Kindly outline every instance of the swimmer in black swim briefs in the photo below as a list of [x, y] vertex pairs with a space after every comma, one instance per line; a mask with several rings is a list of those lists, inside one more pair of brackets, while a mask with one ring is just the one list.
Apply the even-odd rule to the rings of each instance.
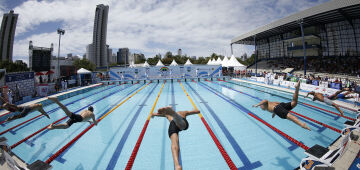
[[298, 82], [295, 86], [295, 92], [293, 96], [293, 100], [291, 102], [285, 103], [275, 102], [271, 102], [267, 100], [264, 100], [259, 103], [255, 105], [253, 105], [253, 107], [257, 107], [259, 106], [264, 110], [266, 110], [273, 113], [272, 116], [274, 119], [275, 115], [277, 115], [281, 118], [291, 120], [291, 121], [305, 129], [310, 130], [312, 130], [305, 124], [307, 123], [302, 122], [296, 117], [289, 112], [297, 105], [299, 89], [300, 89], [300, 81], [298, 81]]
[[158, 109], [158, 113], [152, 113], [152, 117], [156, 116], [165, 117], [169, 120], [170, 123], [168, 131], [168, 134], [171, 141], [171, 148], [173, 156], [175, 170], [177, 170], [181, 169], [181, 167], [179, 163], [179, 140], [178, 133], [183, 130], [187, 130], [189, 126], [189, 124], [187, 120], [186, 121], [186, 116], [200, 113], [200, 111], [199, 110], [185, 111], [180, 111], [176, 112], [169, 106], [170, 107], [165, 107]]
[[26, 116], [31, 112], [37, 110], [43, 115], [50, 119], [49, 115], [43, 110], [42, 104], [33, 104], [26, 106], [19, 106], [6, 102], [6, 100], [1, 97], [0, 98], [3, 104], [0, 107], [1, 108], [3, 108], [11, 112], [20, 112], [20, 114], [16, 114], [12, 116], [7, 118], [6, 121], [9, 121], [25, 117]]
[[[73, 123], [83, 122], [95, 123], [93, 124], [97, 125], [97, 120], [96, 122], [95, 116], [93, 112], [94, 110], [92, 106], [89, 106], [87, 110], [83, 110], [80, 114], [75, 114], [68, 110], [68, 108], [58, 101], [57, 97], [48, 97], [49, 100], [51, 100], [59, 105], [69, 118], [69, 119], [66, 123], [54, 125], [55, 124], [50, 124], [48, 127], [49, 130], [56, 129], [65, 129], [70, 127]], [[94, 120], [91, 122], [90, 119]]]

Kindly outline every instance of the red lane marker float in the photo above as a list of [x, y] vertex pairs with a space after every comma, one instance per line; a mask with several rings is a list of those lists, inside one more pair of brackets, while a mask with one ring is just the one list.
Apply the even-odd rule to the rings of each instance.
[[[335, 131], [336, 132], [341, 133], [341, 130], [340, 130], [336, 128], [326, 124], [313, 119], [306, 116], [300, 114], [293, 111], [289, 111], [292, 113], [299, 116], [311, 121], [323, 126], [330, 129]], [[226, 82], [225, 80], [224, 82]]]
[[324, 109], [321, 108], [316, 106], [311, 105], [306, 103], [302, 103], [302, 104], [312, 107], [325, 111], [336, 115], [350, 120], [355, 121], [355, 119], [344, 115], [344, 116], [341, 115], [337, 113]]
[[131, 155], [127, 163], [125, 170], [131, 170], [132, 167], [136, 157], [142, 141], [148, 126], [149, 122], [151, 118], [151, 116], [154, 110], [158, 100], [160, 96], [166, 81], [167, 80], [165, 80], [159, 92], [151, 110], [145, 123], [137, 141], [135, 145]]
[[[41, 132], [47, 129], [47, 127], [51, 124], [49, 124], [47, 125], [46, 126], [42, 128], [30, 135], [19, 141], [11, 146], [11, 150], [12, 149], [16, 147], [27, 140]], [[61, 118], [56, 121], [55, 120], [52, 124], [55, 124], [65, 119], [66, 118], [68, 117], [66, 116], [65, 116]], [[38, 115], [41, 116], [43, 115]]]
[[[16, 147], [25, 141], [29, 139], [39, 133], [45, 130], [50, 125], [46, 125], [46, 126], [42, 128], [34, 133], [21, 140], [14, 144], [10, 147], [12, 149]], [[64, 117], [63, 117], [60, 119], [52, 123], [55, 124], [65, 119], [66, 118], [68, 117], [66, 116]]]
[[254, 118], [261, 122], [273, 130], [285, 137], [297, 145], [305, 150], [308, 150], [309, 148], [309, 147], [300, 142], [293, 138], [289, 136], [280, 130], [274, 127], [268, 123], [261, 119], [255, 115], [249, 112], [248, 114]]
[[[303, 102], [300, 103], [311, 107], [312, 107], [322, 110], [326, 112], [334, 114], [341, 117], [345, 118], [349, 120], [355, 121], [356, 119], [346, 116], [341, 116], [343, 115], [327, 110], [316, 106]], [[225, 81], [218, 79], [219, 81], [228, 82], [226, 81]]]
[[[0, 116], [0, 118], [7, 115], [11, 113], [12, 112], [8, 112]], [[0, 123], [1, 124], [4, 122], [6, 121], [4, 121]]]
[[[209, 125], [208, 125], [206, 121], [203, 117], [201, 113], [198, 114], [207, 130], [214, 142], [224, 159], [231, 170], [237, 170], [237, 168], [235, 164], [233, 162], [230, 157], [227, 153], [225, 149], [223, 147], [220, 142], [217, 138], [215, 134], [213, 132]], [[183, 90], [192, 104], [195, 109], [198, 109], [195, 104], [192, 100], [191, 98], [188, 94], [183, 86], [179, 80], [179, 82]], [[197, 83], [196, 81], [192, 80], [193, 82]]]
[[[93, 124], [92, 124], [85, 129], [79, 134], [64, 146], [49, 158], [45, 161], [48, 165], [49, 164], [61, 154], [69, 147], [74, 143], [88, 131], [95, 125]], [[97, 120], [98, 124], [99, 124], [101, 120], [102, 120], [113, 111], [123, 104], [140, 91], [150, 84], [152, 82], [150, 82], [138, 90], [130, 96], [124, 100], [120, 103], [105, 114], [98, 119]], [[137, 84], [136, 82], [135, 84]]]
[[[26, 123], [42, 116], [44, 115], [41, 114], [39, 115], [34, 117], [28, 120], [21, 123], [6, 130], [2, 132], [0, 132], [0, 135], [2, 135], [20, 126]], [[2, 121], [0, 124], [5, 122], [6, 121]], [[97, 86], [99, 86], [98, 84]], [[96, 87], [95, 85], [94, 87]]]
[[323, 123], [308, 117], [300, 114], [293, 111], [289, 111], [294, 114], [302, 117], [309, 120], [321, 125], [330, 129], [336, 132], [341, 133], [341, 130], [338, 129], [329, 125]]

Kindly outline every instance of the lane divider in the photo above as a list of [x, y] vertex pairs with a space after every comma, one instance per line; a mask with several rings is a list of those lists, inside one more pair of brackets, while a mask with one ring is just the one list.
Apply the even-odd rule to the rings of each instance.
[[[324, 111], [338, 116], [341, 117], [345, 118], [349, 120], [355, 121], [355, 119], [344, 115], [343, 117], [342, 115], [329, 110], [324, 109], [310, 104], [304, 102], [300, 102], [299, 100], [299, 104], [305, 105], [308, 106]], [[278, 95], [268, 92], [262, 90], [256, 89], [246, 86], [240, 85], [236, 83], [231, 82], [222, 80], [218, 80], [221, 81], [233, 84], [240, 86], [241, 86], [252, 89], [263, 92], [276, 96], [277, 96], [288, 99], [289, 98], [284, 97], [280, 95]]]
[[215, 90], [211, 90], [203, 85], [201, 84], [203, 83], [197, 83], [201, 86], [206, 89], [215, 94], [229, 103], [240, 109], [242, 111], [246, 113], [257, 120], [264, 124], [274, 131], [282, 136], [286, 139], [292, 142], [298, 146], [304, 149], [305, 150], [309, 149], [309, 147], [297, 140], [286, 134], [280, 130], [273, 126], [268, 123], [260, 118], [240, 104], [236, 102], [228, 100], [224, 98], [219, 95], [221, 93], [216, 92]]
[[[292, 113], [296, 115], [306, 119], [313, 122], [323, 126], [332, 130], [336, 132], [341, 133], [341, 130], [326, 124], [318, 121], [311, 118], [295, 112], [293, 111], [289, 111]], [[239, 92], [243, 94], [246, 94], [243, 92], [239, 91], [227, 86], [219, 84], [217, 83], [213, 82], [211, 83], [217, 84], [221, 86], [237, 92]], [[260, 102], [261, 100], [261, 99], [251, 95], [247, 94], [248, 95], [253, 97], [254, 98], [259, 100]]]
[[238, 169], [254, 169], [259, 167], [263, 164], [259, 161], [252, 163], [246, 155], [235, 139], [231, 134], [229, 130], [227, 129], [225, 125], [220, 119], [212, 108], [207, 103], [201, 96], [189, 83], [185, 82], [192, 91], [200, 100], [205, 106], [209, 112], [215, 120], [226, 137], [234, 150], [239, 158], [242, 162], [244, 166]]
[[158, 100], [160, 96], [164, 86], [166, 82], [166, 80], [165, 80], [159, 92], [157, 97], [149, 114], [141, 132], [135, 145], [132, 152], [130, 157], [127, 163], [125, 170], [130, 170], [132, 167], [137, 155], [139, 149], [144, 136], [151, 118], [151, 116], [156, 106]]
[[106, 169], [109, 170], [110, 170], [114, 169], [117, 163], [119, 157], [125, 144], [132, 129], [143, 108], [153, 92], [156, 88], [159, 85], [157, 84], [156, 84], [147, 95], [143, 101], [142, 102], [139, 108], [138, 108], [136, 112], [133, 116], [131, 120], [123, 134], [117, 145], [117, 146], [114, 151], [108, 164]]
[[[3, 114], [0, 116], [0, 118], [1, 118], [13, 112], [8, 112]], [[103, 85], [104, 84], [100, 84], [98, 85], [92, 87], [92, 88]], [[2, 121], [1, 123], [0, 121], [0, 125], [6, 122], [7, 121]]]
[[[221, 144], [220, 142], [215, 135], [206, 121], [203, 117], [201, 113], [198, 114], [198, 115], [208, 131], [211, 137], [215, 143], [221, 154], [225, 160], [231, 170], [237, 170], [237, 168], [236, 166]], [[198, 110], [198, 109], [191, 98], [190, 98], [189, 94], [188, 94], [183, 86], [180, 81], [178, 81], [180, 84], [182, 88], [189, 100], [192, 104], [193, 107]]]
[[[19, 127], [24, 124], [34, 120], [35, 122], [35, 119], [38, 120], [40, 119], [36, 119], [44, 115], [41, 114], [39, 115], [34, 117], [23, 122], [8, 129], [4, 131], [0, 132], [0, 135], [2, 135], [14, 129]], [[99, 91], [93, 94], [87, 96], [84, 98], [90, 97], [96, 94], [106, 91], [115, 87], [117, 86], [113, 86], [113, 87], [102, 90]], [[47, 112], [48, 113], [52, 113], [59, 109], [60, 109], [60, 107], [56, 107], [58, 108], [55, 108]], [[69, 103], [65, 104], [65, 106], [69, 105], [75, 102], [84, 99], [82, 98], [79, 99]]]
[[[22, 143], [26, 141], [39, 133], [45, 130], [47, 130], [47, 128], [50, 124], [47, 125], [35, 132], [24, 138], [11, 146], [9, 147], [12, 149], [16, 147]], [[132, 87], [130, 86], [127, 87], [123, 89], [118, 90], [109, 95], [107, 95], [91, 103], [90, 104], [83, 107], [75, 111], [74, 113], [76, 113], [88, 107], [89, 106], [94, 104], [104, 99], [117, 93], [118, 92], [122, 91], [129, 87]], [[67, 116], [65, 116], [61, 118], [56, 121], [55, 120], [52, 124], [56, 124], [65, 119], [69, 117]]]
[[[49, 164], [63, 152], [73, 144], [79, 139], [95, 125], [93, 124], [92, 124], [89, 126], [74, 138], [59, 150], [48, 159], [45, 162]], [[101, 120], [105, 118], [107, 116], [124, 103], [130, 99], [139, 92], [149, 85], [152, 82], [150, 82], [144, 86], [127, 98], [120, 103], [112, 109], [102, 116], [97, 120], [98, 124], [99, 124]]]

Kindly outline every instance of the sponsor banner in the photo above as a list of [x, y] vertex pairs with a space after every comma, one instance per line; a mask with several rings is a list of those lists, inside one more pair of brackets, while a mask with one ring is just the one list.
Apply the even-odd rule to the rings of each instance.
[[196, 65], [189, 66], [162, 66], [146, 67], [124, 68], [110, 68], [110, 80], [129, 80], [144, 79], [173, 78], [196, 77], [217, 77], [222, 76], [221, 66]]
[[263, 77], [257, 77], [257, 81], [261, 82], [265, 82], [265, 78]]
[[5, 75], [5, 79], [6, 83], [12, 82], [25, 80], [29, 79], [33, 79], [34, 77], [34, 72], [24, 72], [22, 73], [13, 73]]
[[46, 85], [39, 85], [38, 88], [39, 96], [43, 96], [41, 97], [47, 96], [48, 92], [48, 86]]
[[280, 84], [280, 80], [277, 79], [273, 81], [274, 86], [275, 85], [279, 85]]

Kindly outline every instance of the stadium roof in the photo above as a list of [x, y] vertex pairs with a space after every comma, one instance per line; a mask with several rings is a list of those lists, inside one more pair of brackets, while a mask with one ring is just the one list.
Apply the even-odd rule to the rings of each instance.
[[272, 36], [277, 35], [297, 29], [300, 27], [298, 21], [298, 20], [303, 19], [303, 23], [304, 27], [314, 25], [330, 23], [345, 20], [349, 20], [351, 25], [351, 19], [360, 17], [360, 0], [333, 0], [317, 6], [316, 6], [292, 15], [286, 17], [266, 25], [258, 28], [252, 31], [232, 39], [231, 44], [241, 44], [254, 45], [254, 36], [256, 35], [257, 40], [266, 38]]

